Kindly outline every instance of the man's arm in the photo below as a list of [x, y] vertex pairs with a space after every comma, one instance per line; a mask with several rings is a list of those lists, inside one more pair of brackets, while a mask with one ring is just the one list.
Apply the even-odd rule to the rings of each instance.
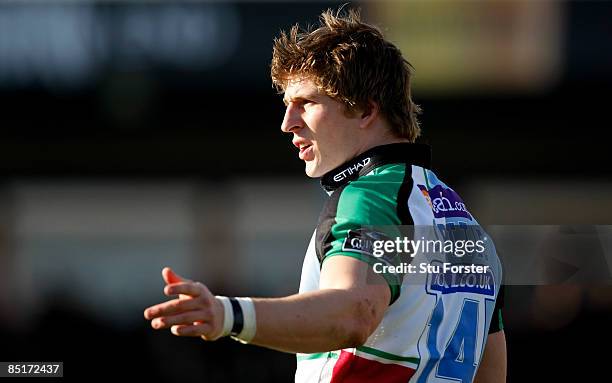
[[[324, 261], [321, 275], [319, 291], [277, 299], [254, 299], [257, 312], [257, 333], [252, 343], [285, 351], [310, 353], [334, 350], [362, 345], [379, 324], [390, 301], [390, 288], [382, 277], [373, 273], [370, 266], [364, 262], [345, 256], [333, 256]], [[368, 273], [372, 274], [368, 283]]]
[[[390, 301], [390, 289], [384, 278], [373, 273], [370, 266], [364, 262], [345, 256], [333, 256], [324, 261], [321, 273], [320, 290], [281, 298], [253, 298], [256, 313], [257, 327], [255, 336], [250, 343], [282, 351], [307, 353], [322, 352], [362, 345], [379, 324]], [[145, 318], [151, 320], [151, 325], [157, 329], [171, 328], [173, 333], [180, 336], [201, 336], [207, 340], [215, 340], [222, 334], [224, 307], [203, 284], [182, 279], [166, 268], [163, 272], [164, 278], [168, 284], [163, 291], [168, 295], [181, 294], [180, 298], [153, 306], [145, 310]]]
[[507, 365], [506, 352], [506, 345], [505, 334], [503, 330], [489, 334], [486, 343], [483, 358], [477, 371], [474, 383], [497, 383], [506, 382]]

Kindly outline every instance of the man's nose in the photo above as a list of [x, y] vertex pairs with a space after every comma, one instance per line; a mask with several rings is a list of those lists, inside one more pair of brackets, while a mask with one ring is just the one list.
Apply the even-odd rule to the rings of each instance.
[[304, 126], [304, 123], [297, 107], [291, 103], [287, 107], [285, 113], [283, 121], [281, 125], [281, 130], [286, 133], [289, 133]]

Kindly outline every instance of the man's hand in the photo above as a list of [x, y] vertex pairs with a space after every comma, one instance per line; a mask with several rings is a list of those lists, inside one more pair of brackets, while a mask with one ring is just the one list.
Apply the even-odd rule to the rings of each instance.
[[177, 299], [158, 304], [145, 309], [144, 316], [147, 320], [151, 320], [151, 326], [155, 329], [161, 329], [170, 328], [173, 334], [179, 336], [200, 336], [205, 340], [217, 340], [221, 335], [223, 330], [224, 310], [223, 305], [209, 290], [204, 284], [185, 279], [174, 273], [171, 268], [167, 267], [162, 270], [162, 276], [167, 285], [163, 288], [166, 296], [179, 295]]

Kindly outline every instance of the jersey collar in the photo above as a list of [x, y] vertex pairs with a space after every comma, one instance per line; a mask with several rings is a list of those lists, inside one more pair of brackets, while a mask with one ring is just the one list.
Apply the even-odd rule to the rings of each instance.
[[418, 165], [430, 169], [431, 150], [429, 146], [424, 144], [404, 143], [395, 143], [375, 147], [370, 149], [330, 171], [321, 177], [321, 185], [328, 193], [370, 172], [375, 168], [386, 164], [395, 163], [401, 163]]

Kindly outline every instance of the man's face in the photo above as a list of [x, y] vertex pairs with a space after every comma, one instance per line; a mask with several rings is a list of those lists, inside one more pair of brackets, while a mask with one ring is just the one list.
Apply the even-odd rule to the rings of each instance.
[[319, 91], [312, 81], [308, 79], [296, 79], [289, 82], [284, 94], [283, 100], [287, 106], [281, 129], [285, 133], [293, 133], [292, 143], [299, 149], [299, 158], [305, 162], [305, 172], [310, 177], [319, 177], [359, 154], [359, 127], [360, 119], [356, 116], [347, 116], [345, 105]]

